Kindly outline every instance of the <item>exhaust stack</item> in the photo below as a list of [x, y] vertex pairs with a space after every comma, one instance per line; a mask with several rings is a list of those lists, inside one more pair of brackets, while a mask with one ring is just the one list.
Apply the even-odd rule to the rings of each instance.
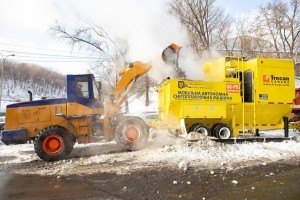
[[32, 93], [29, 89], [28, 91], [29, 95], [29, 101], [32, 101]]

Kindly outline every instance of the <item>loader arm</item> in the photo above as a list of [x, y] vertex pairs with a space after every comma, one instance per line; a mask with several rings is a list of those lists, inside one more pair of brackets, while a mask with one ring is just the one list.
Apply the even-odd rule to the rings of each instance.
[[136, 61], [129, 64], [128, 64], [119, 71], [119, 75], [121, 75], [121, 78], [114, 89], [112, 93], [116, 102], [116, 106], [121, 106], [127, 94], [130, 90], [134, 82], [140, 77], [147, 73], [151, 68], [152, 67], [150, 63], [145, 63], [138, 61]]
[[103, 119], [104, 133], [104, 134], [106, 141], [109, 141], [113, 139], [115, 135], [114, 136], [114, 131], [112, 127], [110, 125], [111, 121], [110, 120], [114, 113], [115, 113], [119, 112], [120, 108], [120, 107], [126, 99], [126, 97], [128, 93], [134, 84], [137, 79], [147, 73], [151, 68], [152, 67], [150, 63], [145, 63], [138, 61], [131, 63], [122, 68], [119, 72], [119, 75], [121, 75], [121, 78], [117, 84], [113, 91], [110, 99], [105, 101], [106, 109], [106, 114]]

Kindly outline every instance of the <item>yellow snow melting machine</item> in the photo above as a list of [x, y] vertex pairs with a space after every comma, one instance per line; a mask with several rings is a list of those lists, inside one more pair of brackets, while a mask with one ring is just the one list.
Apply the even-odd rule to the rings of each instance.
[[258, 58], [246, 61], [238, 57], [226, 57], [204, 63], [199, 70], [203, 70], [205, 81], [193, 80], [166, 79], [158, 88], [159, 110], [159, 118], [155, 125], [162, 128], [178, 130], [182, 128], [188, 132], [196, 131], [202, 134], [215, 136], [222, 139], [227, 139], [231, 137], [238, 137], [240, 132], [245, 134], [245, 130], [257, 131], [260, 129], [274, 129], [283, 128], [287, 123], [293, 104], [295, 84], [294, 81], [294, 66], [292, 60], [276, 59]]

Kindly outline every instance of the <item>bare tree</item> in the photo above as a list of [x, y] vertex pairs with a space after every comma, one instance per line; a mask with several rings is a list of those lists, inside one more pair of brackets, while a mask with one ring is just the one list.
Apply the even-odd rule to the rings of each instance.
[[[237, 19], [233, 21], [228, 21], [220, 25], [219, 30], [219, 39], [218, 37], [219, 42], [218, 49], [226, 52], [226, 55], [231, 56], [245, 56], [246, 45], [245, 38], [248, 38], [249, 30], [248, 23], [248, 19], [244, 16], [245, 17], [240, 17]], [[249, 49], [249, 44], [248, 47]]]
[[[56, 22], [56, 24], [50, 28], [55, 37], [62, 40], [67, 41], [73, 48], [76, 44], [80, 47], [84, 46], [88, 48], [95, 53], [99, 53], [99, 59], [97, 64], [91, 69], [96, 76], [103, 82], [103, 88], [102, 92], [105, 96], [109, 96], [112, 90], [116, 85], [119, 79], [118, 74], [119, 69], [125, 66], [128, 62], [127, 56], [128, 52], [129, 46], [126, 40], [122, 38], [117, 38], [113, 37], [102, 27], [91, 22], [85, 22], [85, 26], [75, 29], [72, 31], [67, 31], [65, 27]], [[146, 106], [150, 105], [149, 104], [149, 94], [148, 96], [149, 87], [153, 86], [153, 84], [149, 84], [147, 77], [144, 81], [139, 82], [138, 86], [130, 95], [136, 94], [139, 96], [143, 96], [144, 93], [146, 93], [145, 98]], [[105, 88], [105, 84], [109, 86], [109, 88]]]
[[214, 47], [217, 45], [219, 37], [219, 31], [222, 30], [225, 35], [227, 34], [229, 29], [225, 26], [230, 24], [231, 19], [228, 14], [227, 16], [223, 9], [215, 5], [216, 0], [172, 0], [170, 4], [170, 13], [174, 15], [180, 22], [187, 31], [190, 39], [190, 42], [196, 53], [201, 54], [205, 51], [210, 51], [212, 47]]
[[16, 90], [24, 90], [22, 91], [31, 90], [33, 93], [33, 95], [41, 97], [43, 96], [52, 97], [61, 97], [64, 95], [65, 83], [65, 76], [59, 73], [42, 67], [38, 65], [25, 63], [10, 62], [8, 61], [4, 67], [4, 89], [7, 89], [7, 96], [11, 98], [20, 98], [18, 93], [15, 93]]
[[297, 50], [300, 46], [300, 0], [290, 0], [289, 4], [279, 0], [275, 0], [270, 2], [265, 5], [260, 7], [259, 12], [255, 20], [254, 26], [253, 30], [257, 33], [259, 33], [261, 38], [268, 40], [273, 44], [277, 57], [282, 57], [280, 52], [285, 52], [289, 54], [289, 57], [293, 57]]
[[232, 28], [232, 24], [228, 22], [227, 23], [221, 24], [221, 26], [219, 28], [219, 33], [218, 38], [219, 42], [218, 47], [221, 51], [222, 50], [224, 49], [228, 55], [232, 56], [233, 54], [233, 49], [235, 48], [236, 40], [237, 42], [237, 37], [233, 38], [233, 40], [231, 40]]
[[60, 24], [56, 21], [55, 25], [51, 26], [50, 29], [52, 32], [55, 38], [56, 38], [67, 41], [73, 48], [76, 45], [82, 46], [83, 45], [87, 45], [88, 47], [92, 47], [96, 49], [100, 52], [102, 56], [106, 54], [109, 50], [110, 45], [108, 44], [112, 41], [108, 34], [102, 27], [94, 25], [93, 23], [85, 22], [86, 26], [78, 28], [73, 30], [73, 32], [69, 32], [67, 31], [65, 26], [61, 24]]
[[91, 69], [97, 77], [101, 79], [103, 82], [108, 84], [110, 88], [108, 91], [114, 88], [117, 81], [117, 71], [127, 63], [127, 59], [128, 45], [126, 40], [118, 38], [113, 38], [106, 32], [104, 28], [95, 24], [91, 22], [84, 22], [85, 26], [69, 31], [62, 25], [56, 22], [56, 24], [50, 28], [55, 38], [68, 42], [72, 48], [76, 45], [80, 48], [84, 46], [85, 47], [94, 53], [99, 54], [99, 59], [97, 65]]
[[280, 52], [284, 46], [284, 42], [281, 33], [281, 28], [284, 22], [284, 12], [285, 14], [287, 9], [286, 4], [285, 4], [276, 0], [272, 3], [269, 2], [265, 5], [260, 7], [258, 15], [255, 18], [253, 25], [253, 29], [252, 34], [256, 35], [262, 39], [268, 40], [273, 43], [274, 51], [276, 52], [278, 59], [280, 56]]
[[296, 48], [300, 48], [300, 38], [299, 40], [300, 34], [300, 0], [291, 0], [290, 3], [290, 5], [288, 13], [286, 15], [286, 21], [287, 26], [285, 30], [283, 31], [284, 39], [288, 46], [290, 55], [291, 57], [299, 50]]

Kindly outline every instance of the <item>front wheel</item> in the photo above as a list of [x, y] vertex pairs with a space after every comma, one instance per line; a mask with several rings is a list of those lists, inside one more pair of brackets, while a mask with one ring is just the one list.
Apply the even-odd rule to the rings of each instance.
[[50, 162], [60, 160], [65, 158], [72, 152], [74, 144], [74, 139], [64, 128], [56, 126], [50, 126], [45, 128], [44, 128], [35, 139], [34, 142], [34, 148], [36, 153], [42, 160]]
[[124, 147], [128, 150], [138, 150], [144, 147], [148, 141], [149, 137], [149, 130], [148, 126], [141, 118], [132, 116], [128, 116], [123, 119], [120, 122], [116, 127], [115, 132], [115, 138], [117, 143]]
[[195, 131], [195, 128], [199, 125], [201, 124], [198, 123], [194, 123], [196, 124], [192, 124], [189, 129], [189, 132], [191, 132]]
[[211, 135], [210, 130], [209, 128], [202, 124], [198, 124], [194, 129], [194, 131], [198, 133], [202, 136], [209, 136]]
[[214, 127], [213, 131], [216, 137], [222, 139], [228, 139], [232, 137], [233, 131], [232, 127], [230, 125], [226, 124], [218, 124], [218, 125]]

